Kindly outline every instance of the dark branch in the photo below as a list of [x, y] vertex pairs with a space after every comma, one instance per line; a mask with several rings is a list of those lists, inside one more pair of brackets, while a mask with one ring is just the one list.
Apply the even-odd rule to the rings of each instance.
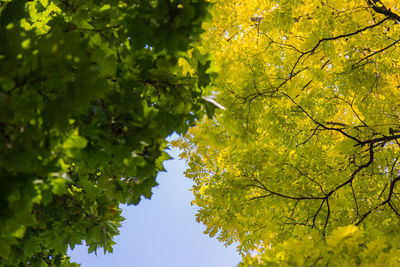
[[327, 41], [331, 41], [352, 36], [365, 31], [376, 27], [380, 25], [387, 20], [388, 20], [388, 17], [375, 24], [367, 26], [351, 33], [343, 34], [334, 37], [324, 38], [320, 39], [315, 46], [311, 49], [301, 54], [296, 61], [292, 69], [291, 74], [292, 74], [302, 58], [307, 55], [310, 55], [314, 53], [321, 44]]
[[383, 3], [379, 0], [367, 0], [367, 2], [372, 9], [376, 12], [386, 16], [386, 17], [394, 20], [398, 22], [400, 22], [400, 16], [395, 13], [394, 13], [389, 9], [387, 9]]

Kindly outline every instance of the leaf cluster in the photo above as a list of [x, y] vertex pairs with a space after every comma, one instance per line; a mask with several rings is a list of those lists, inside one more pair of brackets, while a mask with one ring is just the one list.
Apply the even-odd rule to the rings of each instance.
[[186, 0], [131, 1], [117, 0], [107, 1], [91, 0], [2, 0], [0, 4], [0, 251], [0, 266], [69, 266], [66, 250], [84, 241], [92, 252], [103, 246], [104, 251], [112, 251], [113, 239], [122, 220], [119, 203], [138, 204], [142, 197], [151, 198], [151, 188], [157, 185], [155, 179], [157, 172], [163, 170], [162, 162], [170, 158], [164, 150], [167, 144], [165, 138], [174, 132], [183, 133], [206, 113], [206, 102], [201, 96], [209, 94], [214, 74], [208, 72], [210, 64], [208, 57], [197, 50], [196, 43], [202, 30], [201, 25], [208, 15], [208, 2]]
[[[245, 257], [248, 267], [257, 262], [264, 266], [274, 263], [278, 266], [342, 265], [346, 261], [350, 266], [374, 264], [379, 261], [366, 256], [376, 243], [383, 244], [380, 250], [386, 261], [396, 266], [398, 259], [391, 254], [398, 250], [400, 207], [399, 177], [400, 121], [398, 110], [400, 104], [398, 67], [400, 62], [399, 44], [400, 36], [398, 4], [394, 1], [331, 0], [327, 1], [252, 1], [246, 2], [216, 1], [212, 11], [213, 19], [207, 24], [208, 30], [203, 36], [203, 49], [213, 51], [220, 71], [215, 92], [217, 99], [226, 109], [213, 120], [206, 120], [190, 130], [188, 135], [175, 144], [184, 150], [182, 157], [188, 160], [187, 176], [195, 181], [193, 192], [195, 196], [194, 204], [200, 208], [196, 219], [206, 225], [208, 234], [228, 244], [239, 241], [238, 249]], [[358, 234], [349, 234], [349, 248], [339, 248], [347, 242], [335, 240], [350, 229]]]

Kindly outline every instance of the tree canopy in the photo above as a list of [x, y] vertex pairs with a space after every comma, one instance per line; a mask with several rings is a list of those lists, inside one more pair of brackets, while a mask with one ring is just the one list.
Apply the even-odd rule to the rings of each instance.
[[203, 21], [207, 18], [209, 4], [202, 0], [162, 0], [142, 1], [112, 0], [108, 1], [92, 0], [0, 0], [0, 229], [0, 266], [75, 266], [66, 255], [67, 248], [85, 241], [91, 252], [102, 246], [106, 252], [112, 250], [113, 239], [122, 220], [119, 203], [137, 204], [143, 196], [150, 199], [157, 172], [163, 170], [162, 162], [168, 158], [165, 138], [173, 132], [183, 133], [206, 113], [212, 115], [214, 105], [202, 97], [210, 93], [209, 87], [214, 76], [210, 69], [210, 60], [196, 48]]
[[398, 1], [369, 0], [235, 1], [214, 1], [211, 21], [207, 24], [201, 49], [213, 52], [219, 72], [215, 92], [217, 99], [226, 109], [213, 119], [207, 119], [190, 129], [189, 134], [174, 144], [183, 149], [182, 157], [188, 160], [186, 176], [194, 180], [194, 204], [200, 208], [196, 219], [207, 226], [206, 233], [226, 243], [239, 242], [238, 250], [243, 254], [243, 266], [396, 266], [400, 264], [399, 248], [400, 230], [400, 164], [400, 114], [399, 71], [400, 13]]

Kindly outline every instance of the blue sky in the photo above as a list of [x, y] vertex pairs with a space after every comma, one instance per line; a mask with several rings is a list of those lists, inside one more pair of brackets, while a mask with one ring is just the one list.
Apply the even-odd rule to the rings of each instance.
[[123, 215], [126, 219], [120, 229], [120, 235], [114, 239], [117, 243], [112, 254], [103, 255], [103, 251], [99, 251], [97, 256], [93, 254], [88, 254], [86, 246], [78, 246], [69, 254], [73, 261], [80, 263], [82, 267], [129, 267], [205, 267], [230, 267], [235, 266], [239, 263], [241, 258], [236, 251], [235, 244], [226, 247], [216, 239], [203, 234], [205, 227], [201, 224], [195, 222], [196, 207], [190, 205], [193, 195], [189, 190], [193, 184], [191, 180], [184, 177], [185, 161], [177, 159], [180, 151], [173, 149], [168, 152], [174, 159], [164, 163], [167, 172], [160, 173], [157, 178], [159, 185], [153, 189], [153, 195], [151, 200], [142, 200], [138, 206], [123, 206]]

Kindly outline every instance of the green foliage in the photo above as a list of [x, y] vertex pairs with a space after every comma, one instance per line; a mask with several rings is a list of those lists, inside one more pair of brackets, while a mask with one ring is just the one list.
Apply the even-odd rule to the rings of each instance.
[[214, 76], [209, 70], [209, 61], [207, 56], [198, 52], [196, 46], [202, 23], [208, 16], [208, 4], [204, 0], [112, 1], [86, 0], [2, 0], [0, 4], [0, 195], [0, 266], [73, 266], [65, 255], [68, 248], [85, 241], [91, 252], [101, 247], [106, 251], [112, 251], [113, 239], [122, 220], [119, 203], [138, 204], [142, 196], [151, 198], [151, 188], [157, 185], [155, 178], [158, 171], [163, 170], [162, 162], [170, 157], [164, 152], [166, 145], [165, 138], [173, 132], [183, 133], [205, 114], [205, 101], [202, 96], [210, 93], [209, 87]]
[[244, 255], [243, 266], [398, 266], [400, 207], [399, 175], [400, 127], [399, 63], [400, 21], [398, 1], [340, 0], [314, 1], [215, 1], [211, 20], [203, 37], [203, 51], [213, 51], [220, 75], [216, 81], [216, 100], [227, 108], [212, 120], [204, 120], [176, 144], [184, 150], [182, 157], [188, 160], [187, 176], [194, 180], [194, 204], [200, 207], [196, 220], [207, 225], [206, 233], [228, 244], [239, 241], [238, 251]]

